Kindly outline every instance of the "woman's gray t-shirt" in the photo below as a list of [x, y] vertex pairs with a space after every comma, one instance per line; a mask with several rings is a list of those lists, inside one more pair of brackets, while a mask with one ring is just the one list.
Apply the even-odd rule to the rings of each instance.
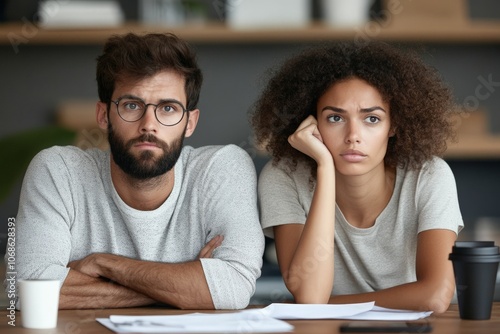
[[[458, 234], [463, 227], [463, 222], [459, 206], [455, 181], [452, 171], [443, 159], [435, 157], [418, 170], [397, 169], [395, 187], [389, 203], [377, 218], [373, 226], [369, 228], [359, 228], [349, 225], [337, 205], [335, 221], [335, 275], [332, 295], [352, 294], [375, 291], [402, 284], [416, 281], [415, 265], [417, 246], [417, 234], [425, 230], [438, 229], [448, 229]], [[275, 166], [270, 161], [263, 169], [259, 178], [259, 198], [261, 210], [261, 222], [265, 235], [273, 237], [273, 226], [285, 224], [304, 224], [310, 208], [314, 187], [310, 182], [310, 173], [308, 168], [299, 164], [294, 172], [289, 172], [282, 162]], [[317, 254], [321, 254], [322, 245], [318, 244]]]

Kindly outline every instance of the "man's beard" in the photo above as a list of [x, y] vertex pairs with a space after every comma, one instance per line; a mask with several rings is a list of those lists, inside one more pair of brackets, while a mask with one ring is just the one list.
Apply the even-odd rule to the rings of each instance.
[[[151, 134], [144, 134], [137, 138], [130, 140], [127, 143], [115, 133], [110, 123], [108, 123], [108, 139], [112, 156], [115, 163], [128, 175], [138, 180], [145, 180], [157, 177], [166, 173], [174, 167], [182, 151], [184, 135], [186, 131], [186, 127], [181, 136], [170, 145]], [[148, 142], [156, 144], [163, 152], [161, 156], [156, 157], [152, 151], [146, 150], [140, 153], [139, 157], [135, 157], [130, 151], [131, 147], [139, 142]]]

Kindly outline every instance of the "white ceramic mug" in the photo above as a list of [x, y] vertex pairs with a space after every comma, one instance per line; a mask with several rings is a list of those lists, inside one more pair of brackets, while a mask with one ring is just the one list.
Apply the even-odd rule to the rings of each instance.
[[53, 328], [57, 327], [57, 321], [59, 301], [60, 284], [60, 280], [41, 279], [37, 280], [18, 280], [19, 294], [19, 298], [21, 314], [21, 322], [23, 327], [40, 329]]

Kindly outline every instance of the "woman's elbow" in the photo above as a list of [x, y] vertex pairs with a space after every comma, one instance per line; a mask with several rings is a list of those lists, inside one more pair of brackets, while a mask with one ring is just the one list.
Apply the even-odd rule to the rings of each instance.
[[295, 303], [300, 304], [327, 304], [329, 301], [333, 287], [333, 279], [314, 280], [310, 277], [304, 277], [287, 275], [283, 275], [283, 279], [286, 286], [294, 298]]
[[294, 299], [295, 303], [300, 304], [327, 304], [329, 300], [330, 296], [330, 292], [325, 289], [319, 289], [317, 286], [311, 287], [302, 286], [293, 288], [287, 285], [288, 290], [290, 291]]
[[455, 283], [445, 281], [431, 293], [428, 299], [427, 308], [430, 311], [434, 313], [439, 314], [443, 313], [448, 310], [455, 291]]
[[449, 301], [441, 300], [437, 299], [435, 300], [431, 300], [428, 304], [428, 310], [431, 311], [436, 314], [440, 314], [445, 312], [448, 310], [451, 300]]

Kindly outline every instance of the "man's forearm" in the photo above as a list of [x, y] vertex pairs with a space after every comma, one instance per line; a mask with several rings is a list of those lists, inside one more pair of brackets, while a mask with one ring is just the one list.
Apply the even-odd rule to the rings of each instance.
[[101, 276], [108, 278], [124, 286], [148, 296], [153, 299], [173, 306], [185, 309], [213, 309], [214, 306], [202, 266], [200, 261], [196, 261], [181, 263], [161, 263], [135, 260], [119, 256], [107, 254], [94, 254], [95, 263], [101, 272]]
[[83, 309], [106, 308], [132, 307], [153, 304], [154, 300], [140, 293], [120, 285], [113, 282], [108, 282], [100, 278], [91, 277], [75, 270], [70, 270], [61, 288], [59, 304], [59, 309]]

